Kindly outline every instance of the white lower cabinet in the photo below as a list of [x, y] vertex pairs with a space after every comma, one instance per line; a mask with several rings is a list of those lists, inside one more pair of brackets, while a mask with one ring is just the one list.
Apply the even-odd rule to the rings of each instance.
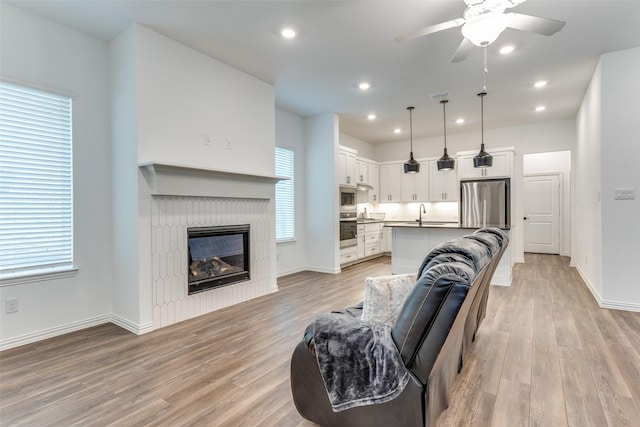
[[371, 256], [380, 253], [380, 231], [381, 223], [369, 223], [364, 225], [364, 247], [365, 257]]
[[364, 224], [359, 224], [357, 227], [357, 255], [358, 259], [363, 258], [365, 255], [365, 229]]
[[356, 261], [358, 257], [357, 256], [357, 246], [350, 246], [352, 247], [341, 248], [340, 251], [340, 264], [345, 264]]
[[390, 227], [385, 227], [381, 225], [381, 229], [380, 233], [381, 239], [380, 245], [381, 249], [381, 252], [391, 252], [392, 248], [392, 228]]
[[358, 224], [357, 229], [357, 245], [355, 246], [340, 249], [340, 265], [351, 263], [355, 261], [377, 255], [383, 252], [391, 252], [391, 241], [390, 228], [383, 227], [383, 223], [374, 222], [370, 223]]

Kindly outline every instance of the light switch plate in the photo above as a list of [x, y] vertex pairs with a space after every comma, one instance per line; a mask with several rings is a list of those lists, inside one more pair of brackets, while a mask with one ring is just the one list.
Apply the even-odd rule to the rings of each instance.
[[635, 188], [616, 188], [615, 191], [615, 200], [634, 200], [635, 198], [636, 193]]

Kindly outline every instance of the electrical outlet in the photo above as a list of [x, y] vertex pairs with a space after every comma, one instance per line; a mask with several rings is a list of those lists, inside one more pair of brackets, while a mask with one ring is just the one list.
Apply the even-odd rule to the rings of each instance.
[[228, 150], [232, 150], [232, 144], [230, 139], [226, 139], [226, 149]]
[[211, 146], [212, 144], [212, 140], [209, 134], [204, 134], [204, 145], [207, 146]]
[[634, 200], [635, 198], [635, 188], [616, 188], [614, 191], [615, 196], [615, 200]]
[[5, 302], [5, 313], [8, 314], [15, 313], [19, 311], [19, 303], [18, 305], [19, 300], [17, 299], [7, 299]]

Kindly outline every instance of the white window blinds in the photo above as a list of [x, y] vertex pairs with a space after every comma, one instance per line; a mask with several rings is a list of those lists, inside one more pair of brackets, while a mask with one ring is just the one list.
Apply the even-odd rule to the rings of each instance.
[[73, 261], [72, 165], [72, 139], [71, 98], [19, 86], [0, 81], [0, 273], [16, 273], [70, 267]]
[[276, 213], [276, 241], [279, 242], [295, 239], [295, 223], [294, 218], [295, 214], [294, 205], [294, 151], [287, 148], [275, 147], [275, 173], [279, 176], [289, 178], [288, 180], [279, 181], [276, 185], [276, 203], [275, 207]]

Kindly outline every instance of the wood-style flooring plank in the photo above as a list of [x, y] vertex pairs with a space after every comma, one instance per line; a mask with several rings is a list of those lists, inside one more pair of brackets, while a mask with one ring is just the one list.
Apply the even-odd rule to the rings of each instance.
[[[382, 258], [344, 269], [340, 275], [302, 272], [279, 278], [277, 292], [136, 337], [111, 323], [0, 352], [0, 426], [76, 425], [81, 426], [213, 426], [310, 427], [315, 425], [299, 417], [292, 400], [289, 378], [290, 357], [304, 330], [317, 314], [350, 306], [363, 299], [365, 277], [391, 274], [389, 258]], [[600, 309], [566, 257], [525, 253], [526, 263], [514, 266], [512, 287], [491, 286], [485, 317], [463, 368], [452, 386], [450, 406], [437, 421], [438, 427], [463, 426], [635, 426], [640, 418], [640, 313]]]

